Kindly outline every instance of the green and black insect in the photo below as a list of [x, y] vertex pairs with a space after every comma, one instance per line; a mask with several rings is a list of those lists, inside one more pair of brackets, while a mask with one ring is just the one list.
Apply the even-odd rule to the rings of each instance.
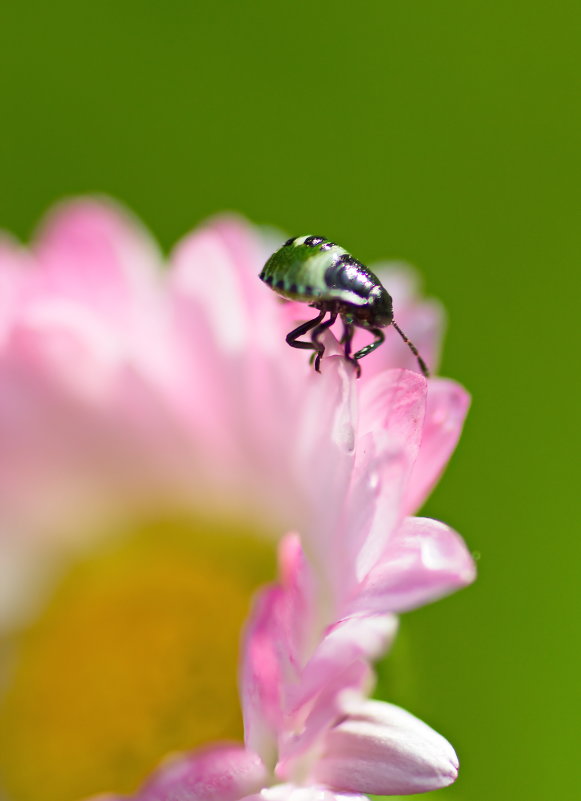
[[[338, 245], [320, 236], [303, 236], [290, 239], [268, 259], [259, 277], [277, 293], [287, 299], [304, 302], [319, 310], [317, 317], [299, 326], [287, 335], [286, 340], [291, 347], [313, 350], [315, 369], [320, 373], [320, 364], [325, 348], [320, 338], [324, 331], [334, 324], [339, 315], [345, 329], [341, 341], [346, 359], [354, 365], [359, 378], [361, 368], [357, 361], [375, 350], [385, 339], [382, 328], [392, 325], [416, 357], [422, 374], [428, 378], [428, 369], [413, 343], [409, 340], [393, 319], [392, 299], [375, 274]], [[374, 341], [351, 355], [352, 340], [355, 326], [368, 330], [376, 337]], [[309, 331], [313, 332], [310, 341], [298, 340]]]

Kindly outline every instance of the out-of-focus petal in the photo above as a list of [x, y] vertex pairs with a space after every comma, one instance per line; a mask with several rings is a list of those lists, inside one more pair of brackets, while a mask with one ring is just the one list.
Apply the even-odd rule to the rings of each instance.
[[[62, 516], [74, 527], [76, 514], [102, 501], [111, 509], [117, 497], [127, 507], [130, 502], [157, 501], [166, 490], [174, 498], [189, 477], [190, 491], [194, 450], [168, 405], [162, 387], [125, 362], [116, 340], [98, 318], [83, 314], [81, 307], [55, 300], [52, 304], [29, 311], [27, 318], [14, 324], [0, 356], [0, 438], [4, 455], [0, 465], [0, 499], [5, 523], [10, 518], [37, 522], [36, 532], [62, 527], [54, 522]], [[34, 487], [35, 503], [30, 505], [30, 486]]]
[[433, 378], [428, 383], [427, 404], [420, 450], [405, 494], [403, 506], [406, 514], [411, 514], [421, 506], [439, 478], [457, 444], [470, 403], [470, 396], [463, 387], [450, 379]]
[[257, 755], [237, 745], [224, 744], [184, 755], [177, 756], [164, 763], [140, 791], [131, 797], [131, 801], [237, 801], [244, 796], [257, 791], [263, 786], [267, 775], [264, 766]]
[[[200, 315], [208, 320], [220, 348], [226, 353], [236, 353], [244, 350], [255, 338], [268, 346], [276, 327], [276, 304], [261, 302], [261, 296], [267, 290], [258, 279], [265, 256], [252, 229], [241, 220], [233, 215], [212, 220], [201, 228], [178, 243], [171, 257], [172, 265], [171, 281], [176, 292], [196, 302]], [[272, 326], [269, 331], [263, 330], [270, 322]]]
[[[86, 198], [64, 203], [56, 207], [43, 223], [34, 248], [35, 269], [31, 272], [22, 304], [22, 318], [61, 314], [66, 321], [68, 314], [90, 317], [93, 325], [105, 329], [127, 361], [160, 387], [176, 383], [175, 345], [169, 338], [169, 311], [165, 289], [166, 274], [162, 271], [162, 257], [156, 245], [142, 225], [128, 212], [111, 201]], [[67, 304], [73, 310], [66, 313]]]
[[135, 316], [149, 311], [162, 259], [158, 249], [143, 226], [125, 210], [110, 201], [87, 198], [66, 202], [56, 207], [43, 223], [35, 248], [39, 272], [38, 291], [46, 295], [57, 295], [79, 303], [93, 314], [103, 315], [120, 333], [129, 323], [133, 324]]
[[[61, 204], [46, 220], [31, 255], [4, 238], [0, 246], [0, 287], [10, 303], [7, 314], [0, 313], [0, 431], [4, 457], [0, 471], [0, 493], [5, 520], [30, 517], [35, 510], [40, 532], [48, 528], [60, 505], [71, 520], [76, 509], [88, 508], [107, 484], [105, 494], [131, 481], [137, 486], [145, 476], [138, 466], [149, 464], [164, 464], [166, 454], [177, 453], [185, 438], [169, 399], [180, 395], [175, 377], [179, 375], [169, 338], [160, 254], [145, 230], [130, 214], [106, 200], [85, 199]], [[30, 485], [35, 487], [35, 503], [30, 505]], [[165, 472], [161, 466], [153, 483]]]
[[393, 705], [376, 701], [365, 701], [360, 708], [327, 734], [323, 755], [316, 766], [315, 774], [318, 781], [343, 792], [363, 792], [381, 795], [395, 795], [428, 792], [451, 784], [457, 777], [458, 761], [452, 746], [444, 738], [411, 714]]
[[[238, 218], [231, 216], [212, 220], [178, 244], [173, 254], [169, 282], [178, 347], [182, 354], [184, 383], [182, 410], [190, 425], [198, 427], [201, 419], [205, 423], [196, 436], [217, 466], [216, 471], [222, 479], [246, 477], [250, 496], [259, 489], [261, 500], [277, 510], [294, 489], [289, 483], [288, 460], [281, 460], [278, 454], [288, 452], [288, 443], [296, 443], [300, 417], [297, 412], [308, 372], [303, 360], [296, 361], [298, 353], [287, 346], [283, 339], [287, 331], [281, 321], [280, 308], [272, 294], [258, 279], [258, 273], [266, 257], [254, 230]], [[255, 475], [261, 475], [261, 487], [251, 487]], [[288, 368], [294, 361], [295, 372]]]
[[108, 400], [112, 382], [125, 356], [120, 343], [101, 318], [88, 314], [82, 307], [54, 298], [50, 304], [41, 304], [31, 308], [13, 325], [3, 353], [2, 365], [12, 364], [11, 383], [16, 384], [16, 367], [20, 375], [26, 374], [44, 379], [65, 392], [84, 402]]
[[410, 517], [405, 519], [389, 542], [386, 550], [377, 566], [372, 570], [354, 602], [354, 609], [367, 612], [404, 612], [435, 600], [468, 585], [475, 579], [476, 571], [474, 562], [462, 539], [457, 533], [441, 522], [425, 518]]

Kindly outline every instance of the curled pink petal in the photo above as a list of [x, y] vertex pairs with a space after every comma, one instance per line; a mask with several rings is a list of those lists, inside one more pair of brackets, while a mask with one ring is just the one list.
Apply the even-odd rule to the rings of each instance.
[[353, 606], [356, 610], [368, 612], [404, 612], [435, 600], [453, 592], [471, 583], [476, 578], [476, 568], [471, 555], [462, 539], [457, 533], [441, 522], [426, 518], [410, 517], [404, 521], [391, 539], [382, 558], [371, 572], [361, 589]]
[[457, 444], [470, 403], [470, 396], [463, 387], [449, 379], [434, 378], [429, 381], [426, 412], [420, 450], [412, 472], [403, 503], [406, 514], [411, 514], [421, 506], [435, 485]]
[[136, 795], [131, 797], [131, 801], [235, 801], [258, 790], [264, 785], [266, 778], [266, 770], [257, 755], [237, 745], [224, 744], [215, 746], [185, 755], [180, 755], [167, 760]]
[[426, 792], [444, 787], [454, 782], [458, 772], [458, 761], [454, 750], [447, 740], [409, 713], [393, 705], [375, 701], [367, 701], [354, 713], [328, 733], [323, 754], [316, 767], [316, 779], [327, 786], [345, 792], [363, 792], [381, 795], [399, 795]]

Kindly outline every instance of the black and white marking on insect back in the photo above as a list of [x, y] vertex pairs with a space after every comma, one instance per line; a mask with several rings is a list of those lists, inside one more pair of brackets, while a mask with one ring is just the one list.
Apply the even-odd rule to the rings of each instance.
[[[320, 236], [311, 235], [290, 238], [268, 259], [259, 277], [280, 295], [291, 300], [302, 301], [319, 310], [317, 317], [299, 326], [287, 335], [286, 340], [291, 347], [313, 350], [315, 369], [320, 372], [320, 364], [325, 348], [319, 337], [340, 317], [345, 327], [341, 341], [346, 359], [354, 365], [359, 377], [361, 370], [358, 361], [381, 345], [385, 338], [382, 328], [392, 325], [416, 357], [421, 372], [427, 377], [429, 373], [426, 365], [413, 344], [398, 326], [393, 317], [392, 299], [375, 274], [340, 246]], [[375, 335], [375, 340], [351, 356], [351, 343], [355, 327], [363, 328]], [[298, 340], [311, 330], [311, 341]]]

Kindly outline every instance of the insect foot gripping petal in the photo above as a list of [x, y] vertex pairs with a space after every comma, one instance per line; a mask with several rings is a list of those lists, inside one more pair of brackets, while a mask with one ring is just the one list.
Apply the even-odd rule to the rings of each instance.
[[355, 369], [357, 378], [360, 378], [361, 374], [361, 367], [355, 356], [351, 355], [352, 338], [354, 331], [353, 323], [344, 321], [344, 332], [340, 342], [344, 347], [344, 355], [346, 359]]
[[314, 362], [315, 370], [320, 373], [320, 363], [325, 350], [325, 345], [320, 341], [320, 337], [326, 329], [333, 325], [337, 317], [337, 312], [331, 312], [328, 320], [317, 325], [312, 334], [312, 340], [313, 346], [316, 351], [315, 361]]

